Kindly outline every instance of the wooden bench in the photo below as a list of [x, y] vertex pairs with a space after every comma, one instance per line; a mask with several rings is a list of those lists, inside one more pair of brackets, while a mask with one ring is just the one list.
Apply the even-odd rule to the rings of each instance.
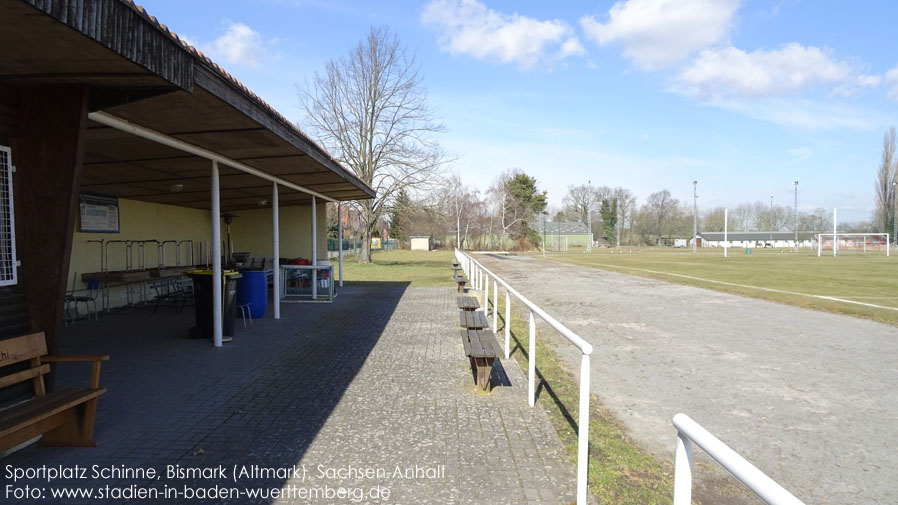
[[480, 308], [479, 300], [475, 297], [469, 296], [458, 296], [457, 301], [459, 309], [467, 311], [474, 311]]
[[[180, 276], [168, 276], [148, 281], [148, 285], [155, 293], [156, 306], [153, 313], [157, 312], [160, 304], [164, 300], [171, 300], [174, 306], [178, 307], [178, 314], [183, 310], [187, 297], [187, 292]], [[177, 305], [180, 300], [180, 306]]]
[[483, 330], [468, 329], [460, 331], [462, 338], [466, 355], [470, 358], [472, 369], [476, 376], [476, 383], [483, 390], [489, 391], [491, 372], [495, 359], [500, 355], [501, 351], [494, 335], [493, 332], [487, 329]]
[[465, 284], [468, 282], [467, 278], [462, 275], [455, 274], [454, 277], [455, 282], [458, 284], [458, 293], [464, 293]]
[[[108, 355], [48, 356], [44, 333], [40, 332], [0, 341], [0, 370], [10, 365], [27, 362], [27, 368], [0, 375], [0, 389], [27, 381], [31, 382], [34, 397], [0, 411], [0, 452], [6, 451], [39, 435], [43, 435], [41, 445], [66, 446], [97, 446], [93, 439], [93, 431], [98, 399], [107, 390], [99, 387], [100, 363], [109, 359]], [[79, 389], [66, 389], [46, 393], [43, 376], [50, 371], [49, 362], [92, 362], [90, 387]]]
[[459, 310], [459, 316], [460, 326], [467, 329], [479, 329], [488, 328], [489, 324], [485, 314], [481, 311], [477, 311]]

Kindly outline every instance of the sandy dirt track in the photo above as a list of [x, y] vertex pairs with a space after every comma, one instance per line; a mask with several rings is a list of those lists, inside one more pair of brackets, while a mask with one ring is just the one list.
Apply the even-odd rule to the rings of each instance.
[[[628, 427], [635, 438], [660, 457], [672, 462], [676, 434], [670, 419], [679, 411], [687, 414], [808, 504], [898, 504], [898, 329], [883, 324], [653, 280], [522, 256], [476, 255], [478, 260], [595, 347], [591, 365], [591, 389]], [[557, 351], [575, 373], [579, 366], [579, 350], [545, 326], [544, 335], [549, 335]]]

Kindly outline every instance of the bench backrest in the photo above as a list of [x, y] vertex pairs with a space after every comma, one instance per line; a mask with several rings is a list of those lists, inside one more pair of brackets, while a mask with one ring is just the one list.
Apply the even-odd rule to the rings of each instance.
[[[43, 331], [9, 339], [0, 340], [0, 388], [2, 388], [28, 380], [32, 381], [35, 395], [41, 396], [45, 394], [43, 375], [50, 372], [49, 365], [41, 363], [40, 357], [47, 354], [46, 341]], [[28, 368], [10, 373], [3, 369], [8, 366], [28, 361]]]

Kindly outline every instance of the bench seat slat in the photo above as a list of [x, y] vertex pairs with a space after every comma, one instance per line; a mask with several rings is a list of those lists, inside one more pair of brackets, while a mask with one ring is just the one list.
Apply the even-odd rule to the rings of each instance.
[[472, 352], [470, 340], [468, 334], [468, 330], [461, 330], [461, 335], [466, 356], [472, 356]]
[[457, 303], [459, 308], [463, 310], [475, 310], [481, 307], [477, 298], [472, 296], [457, 296]]
[[466, 355], [476, 358], [495, 358], [500, 356], [501, 352], [496, 341], [494, 334], [488, 330], [481, 330], [469, 329], [462, 331], [463, 340], [465, 345], [465, 351]]
[[459, 322], [460, 326], [471, 329], [482, 329], [487, 328], [489, 324], [486, 317], [482, 311], [459, 310]]
[[14, 406], [0, 412], [0, 439], [19, 430], [23, 427], [41, 421], [67, 409], [97, 397], [104, 393], [107, 389], [87, 389], [66, 390], [58, 391], [38, 397], [19, 405]]
[[469, 339], [471, 342], [471, 346], [472, 356], [476, 358], [481, 357], [485, 357], [486, 353], [476, 331], [469, 331]]
[[494, 333], [488, 329], [478, 331], [481, 343], [485, 351], [491, 354], [491, 357], [499, 357], [504, 351], [500, 348]]

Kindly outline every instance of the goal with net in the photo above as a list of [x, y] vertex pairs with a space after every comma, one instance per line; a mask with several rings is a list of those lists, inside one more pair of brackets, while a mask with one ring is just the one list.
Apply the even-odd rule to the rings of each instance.
[[817, 234], [817, 246], [818, 258], [822, 255], [823, 251], [832, 251], [834, 257], [839, 251], [864, 252], [885, 252], [886, 256], [890, 256], [890, 235], [886, 233], [829, 233], [827, 234]]

